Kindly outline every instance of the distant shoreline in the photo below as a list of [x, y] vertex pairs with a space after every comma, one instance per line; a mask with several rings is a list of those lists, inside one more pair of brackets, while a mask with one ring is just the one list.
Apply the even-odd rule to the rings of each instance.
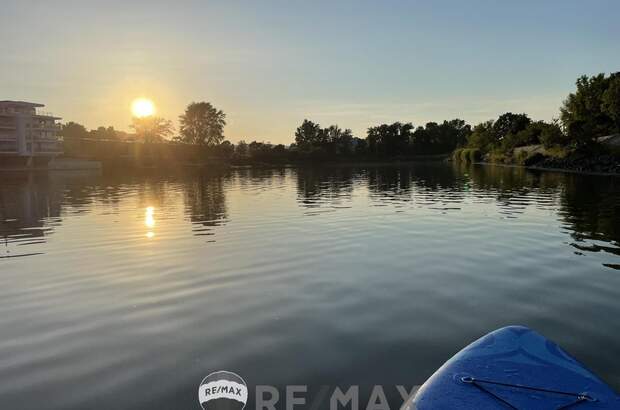
[[[440, 163], [454, 162], [447, 155], [434, 155], [408, 159], [390, 160], [385, 159], [379, 160], [326, 161], [322, 162], [314, 161], [297, 161], [278, 163], [262, 162], [243, 164], [219, 164], [215, 165], [205, 164], [178, 164], [173, 167], [160, 167], [136, 166], [130, 168], [136, 170], [160, 170], [164, 171], [180, 167], [184, 169], [204, 170], [223, 169], [243, 169], [280, 168], [321, 167], [327, 168], [342, 167], [391, 167], [412, 166], [417, 164], [433, 162]], [[495, 166], [524, 169], [534, 171], [543, 171], [596, 176], [607, 176], [620, 177], [620, 172], [608, 172], [588, 170], [582, 170], [534, 165], [529, 166], [525, 165], [483, 161], [477, 161], [469, 164], [474, 165]], [[106, 168], [113, 169], [113, 167], [106, 167], [103, 161], [103, 166], [97, 167], [40, 167], [30, 168], [24, 167], [0, 168], [0, 173], [11, 172], [44, 172], [97, 170], [105, 172]]]

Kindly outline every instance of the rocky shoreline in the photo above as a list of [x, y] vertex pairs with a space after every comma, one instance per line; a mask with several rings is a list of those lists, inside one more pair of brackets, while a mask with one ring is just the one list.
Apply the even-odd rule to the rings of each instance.
[[538, 169], [548, 169], [587, 173], [606, 174], [611, 174], [620, 175], [620, 158], [614, 155], [606, 154], [592, 156], [580, 155], [576, 154], [563, 158], [546, 157], [537, 159], [533, 158], [526, 166]]

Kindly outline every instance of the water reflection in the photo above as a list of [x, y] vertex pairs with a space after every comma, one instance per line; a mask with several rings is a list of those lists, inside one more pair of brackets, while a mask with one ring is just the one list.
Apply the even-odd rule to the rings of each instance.
[[155, 211], [154, 207], [150, 206], [148, 206], [145, 210], [145, 218], [144, 223], [147, 228], [148, 228], [148, 232], [146, 233], [146, 237], [150, 239], [154, 237], [155, 235], [153, 231], [153, 229], [155, 226], [154, 211]]
[[364, 176], [364, 170], [353, 168], [320, 168], [300, 168], [293, 171], [295, 176], [297, 188], [299, 204], [305, 208], [334, 207], [338, 207], [343, 206], [350, 202], [355, 183], [361, 183]]
[[[334, 384], [344, 380], [355, 384], [419, 384], [460, 347], [481, 334], [508, 323], [528, 324], [557, 340], [615, 386], [620, 386], [614, 360], [620, 353], [616, 339], [620, 322], [610, 319], [620, 315], [618, 300], [620, 256], [620, 184], [618, 179], [526, 171], [521, 169], [436, 163], [393, 167], [238, 169], [217, 173], [67, 175], [63, 174], [0, 175], [0, 234], [3, 240], [0, 267], [0, 356], [7, 359], [0, 366], [0, 402], [7, 408], [36, 408], [43, 396], [49, 408], [153, 408], [190, 408], [195, 405], [195, 386], [210, 370], [235, 369], [248, 379], [267, 384]], [[143, 402], [142, 391], [155, 392]]]
[[45, 237], [54, 233], [54, 229], [60, 222], [62, 196], [57, 187], [49, 183], [47, 179], [35, 174], [8, 174], [6, 180], [0, 178], [0, 235], [3, 239], [4, 249], [0, 257], [5, 258], [37, 255], [39, 252], [28, 252], [26, 246], [44, 243]]
[[[225, 184], [229, 176], [217, 176], [199, 176], [182, 187], [184, 195], [185, 211], [193, 225], [192, 231], [195, 236], [211, 236], [215, 235], [215, 227], [225, 224], [227, 220], [227, 210], [225, 192]], [[214, 242], [216, 239], [212, 239], [208, 242]]]
[[[228, 173], [212, 175], [195, 174], [168, 176], [157, 175], [127, 176], [116, 174], [101, 176], [81, 176], [57, 174], [3, 174], [0, 189], [0, 234], [3, 238], [4, 250], [2, 257], [32, 255], [40, 252], [28, 252], [26, 246], [44, 243], [67, 216], [95, 212], [95, 204], [105, 207], [103, 214], [118, 214], [121, 202], [136, 197], [143, 210], [147, 238], [155, 237], [155, 203], [162, 212], [161, 219], [170, 211], [172, 220], [179, 204], [190, 221], [192, 233], [197, 236], [215, 236], [214, 228], [230, 222], [226, 197], [228, 191], [245, 190], [286, 189], [290, 179], [294, 180], [299, 206], [308, 209], [305, 215], [312, 216], [353, 207], [355, 202], [368, 198], [368, 205], [378, 207], [393, 207], [396, 213], [423, 207], [444, 213], [460, 211], [464, 203], [477, 204], [496, 204], [500, 218], [515, 219], [532, 207], [541, 211], [555, 212], [572, 239], [569, 244], [579, 253], [603, 252], [617, 256], [620, 236], [620, 179], [545, 172], [533, 172], [518, 168], [469, 166], [458, 164], [439, 164], [435, 163], [404, 167], [260, 169], [247, 168]], [[605, 262], [606, 266], [617, 268], [615, 263]]]

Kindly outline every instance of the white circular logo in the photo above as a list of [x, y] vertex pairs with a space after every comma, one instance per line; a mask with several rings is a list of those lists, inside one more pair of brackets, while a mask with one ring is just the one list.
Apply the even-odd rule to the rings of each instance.
[[246, 406], [248, 395], [248, 390], [245, 381], [238, 375], [232, 372], [226, 371], [217, 371], [206, 376], [199, 385], [198, 394], [201, 407], [205, 410], [241, 410]]

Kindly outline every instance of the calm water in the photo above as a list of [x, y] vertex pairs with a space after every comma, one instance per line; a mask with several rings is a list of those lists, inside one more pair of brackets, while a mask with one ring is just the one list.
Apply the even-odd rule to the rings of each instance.
[[507, 324], [527, 324], [556, 340], [618, 390], [620, 379], [620, 179], [531, 172], [508, 168], [477, 167], [460, 169], [443, 163], [402, 168], [353, 168], [241, 170], [205, 175], [85, 175], [81, 173], [18, 175], [0, 173], [0, 409], [165, 408], [198, 409], [197, 386], [205, 375], [220, 368], [238, 372], [250, 385], [419, 384], [460, 348], [488, 331]]

